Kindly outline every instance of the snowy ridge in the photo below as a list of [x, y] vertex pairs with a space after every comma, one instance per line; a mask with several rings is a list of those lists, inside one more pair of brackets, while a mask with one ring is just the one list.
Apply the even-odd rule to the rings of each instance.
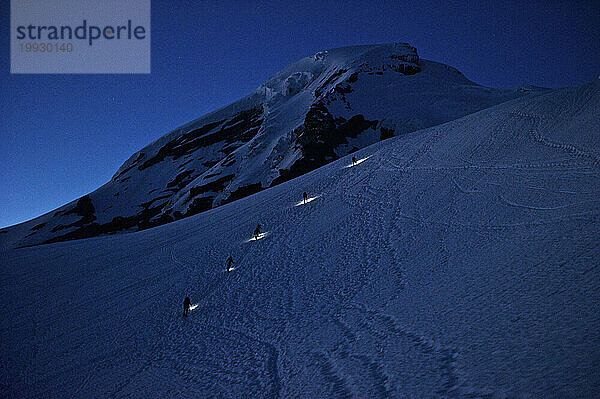
[[348, 47], [323, 51], [294, 63], [272, 78], [247, 97], [174, 130], [131, 156], [119, 169], [108, 183], [92, 193], [31, 221], [8, 229], [0, 243], [3, 248], [16, 247], [142, 230], [187, 217], [255, 193], [316, 169], [352, 152], [382, 140], [449, 121], [514, 98], [539, 94], [542, 89], [514, 90], [498, 90], [480, 86], [466, 79], [460, 72], [448, 66], [420, 59], [415, 48], [405, 43]]
[[[0, 369], [0, 393], [5, 397], [211, 397], [542, 398], [594, 398], [600, 390], [600, 320], [596, 312], [600, 306], [600, 218], [598, 150], [600, 146], [600, 80], [585, 85], [504, 103], [447, 123], [374, 144], [353, 154], [362, 162], [352, 167], [351, 155], [259, 193], [182, 220], [140, 232], [4, 251], [1, 278], [2, 355], [6, 366]], [[181, 302], [187, 294], [197, 306], [186, 320], [181, 317]], [[231, 253], [237, 269], [226, 274], [223, 262]], [[249, 240], [257, 223], [263, 224], [265, 237]], [[304, 191], [314, 200], [298, 206]]]

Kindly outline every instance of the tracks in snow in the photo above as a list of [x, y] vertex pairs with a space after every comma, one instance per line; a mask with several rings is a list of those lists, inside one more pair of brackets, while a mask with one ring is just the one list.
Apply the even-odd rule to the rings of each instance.
[[[183, 379], [193, 381], [201, 388], [199, 394], [218, 391], [225, 392], [229, 389], [226, 385], [215, 386], [211, 380], [199, 379], [193, 374], [205, 372], [207, 368], [216, 368], [222, 375], [235, 375], [231, 382], [235, 382], [241, 386], [251, 386], [244, 394], [254, 393], [254, 397], [279, 398], [281, 385], [278, 370], [279, 351], [273, 344], [248, 332], [223, 325], [218, 325], [205, 319], [203, 312], [194, 312], [185, 320], [175, 316], [171, 321], [164, 335], [164, 356], [170, 359], [172, 365], [177, 367], [178, 359], [189, 365], [189, 372], [184, 368], [180, 373]], [[225, 284], [233, 284], [239, 281], [240, 274], [250, 270], [244, 269], [247, 253], [239, 262], [236, 272], [225, 273], [217, 266], [216, 272], [207, 273], [206, 280], [198, 283], [206, 285], [198, 297], [193, 300], [203, 306], [208, 305], [214, 292], [223, 288]], [[191, 265], [191, 261], [178, 259], [172, 247], [170, 254], [171, 260], [187, 269], [194, 277], [200, 271]], [[213, 343], [211, 347], [198, 342], [205, 340], [208, 335]], [[181, 342], [176, 338], [182, 336], [188, 337]], [[213, 351], [215, 346], [224, 350]], [[266, 380], [261, 376], [268, 376]], [[262, 373], [255, 370], [263, 370]]]

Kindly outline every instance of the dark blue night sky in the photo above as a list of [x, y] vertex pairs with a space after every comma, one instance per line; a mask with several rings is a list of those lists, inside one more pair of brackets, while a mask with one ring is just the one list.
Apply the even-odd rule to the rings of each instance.
[[0, 6], [1, 24], [0, 91], [2, 98], [0, 113], [0, 161], [4, 167], [0, 177], [0, 227], [24, 221], [51, 210], [101, 186], [132, 153], [176, 127], [248, 94], [281, 68], [300, 58], [328, 48], [359, 44], [405, 41], [417, 47], [421, 57], [455, 66], [474, 82], [497, 87], [515, 87], [525, 84], [553, 87], [576, 85], [600, 76], [600, 1], [425, 1], [296, 1], [292, 2], [228, 1], [154, 1], [152, 5], [152, 75], [9, 75], [9, 2], [4, 0]]

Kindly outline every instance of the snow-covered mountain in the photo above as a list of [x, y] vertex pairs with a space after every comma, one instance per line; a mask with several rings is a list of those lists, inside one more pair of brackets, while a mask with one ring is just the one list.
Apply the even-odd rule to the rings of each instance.
[[[347, 156], [291, 181], [189, 218], [139, 232], [1, 251], [0, 296], [1, 397], [42, 397], [405, 398], [596, 398], [600, 390], [600, 198], [600, 80], [588, 84], [507, 102], [441, 125], [393, 138], [355, 152], [357, 166]], [[182, 300], [188, 294], [193, 302], [190, 318], [181, 318]], [[255, 224], [262, 223], [265, 235], [257, 240], [251, 239]], [[224, 260], [232, 254], [235, 270], [225, 273]], [[301, 199], [303, 191], [311, 197], [305, 205]]]
[[5, 238], [5, 246], [25, 246], [144, 229], [186, 217], [257, 192], [308, 172], [352, 152], [384, 139], [443, 123], [518, 97], [544, 91], [533, 87], [516, 90], [498, 90], [477, 85], [449, 66], [420, 59], [415, 48], [403, 43], [348, 47], [321, 52], [296, 62], [272, 78], [251, 95], [175, 130], [139, 151], [126, 161], [109, 182], [94, 192], [43, 216], [13, 228]]

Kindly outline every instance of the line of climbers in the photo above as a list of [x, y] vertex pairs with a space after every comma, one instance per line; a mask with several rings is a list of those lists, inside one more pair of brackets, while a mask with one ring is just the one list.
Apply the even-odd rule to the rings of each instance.
[[[183, 316], [186, 317], [188, 316], [191, 304], [190, 298], [187, 295], [184, 300], [184, 311]], [[230, 254], [226, 261], [226, 270], [228, 273], [232, 271], [234, 262], [233, 258]], [[257, 241], [260, 237], [261, 232], [262, 228], [261, 224], [258, 224], [253, 233], [254, 239]], [[303, 194], [303, 204], [306, 204], [308, 199], [308, 195], [306, 191]], [[353, 164], [355, 164], [356, 160], [353, 156], [352, 159]]]
[[[188, 315], [190, 308], [191, 303], [190, 298], [186, 296], [184, 300], [184, 318]], [[233, 270], [233, 264], [235, 263], [231, 255], [226, 259], [226, 270], [228, 273]], [[262, 228], [261, 224], [258, 224], [253, 233], [254, 239], [256, 242], [259, 238], [261, 233]], [[303, 192], [303, 202], [304, 206], [307, 202], [308, 196], [307, 192]], [[357, 160], [355, 156], [352, 156], [351, 161], [352, 159], [352, 166], [355, 166], [357, 164]]]

